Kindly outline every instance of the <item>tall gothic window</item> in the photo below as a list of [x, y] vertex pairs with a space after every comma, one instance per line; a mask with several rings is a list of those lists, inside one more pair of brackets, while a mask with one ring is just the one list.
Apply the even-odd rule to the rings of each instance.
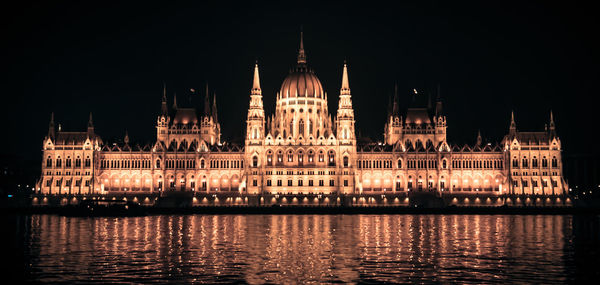
[[293, 138], [294, 134], [293, 129], [294, 124], [293, 119], [290, 121], [289, 130], [290, 137], [291, 135]]
[[253, 167], [257, 167], [258, 165], [258, 158], [257, 156], [253, 156], [252, 161], [252, 165]]
[[52, 160], [50, 156], [48, 156], [46, 163], [46, 167], [52, 167]]
[[343, 165], [344, 167], [348, 167], [349, 163], [349, 160], [347, 156], [344, 156], [343, 159]]
[[556, 157], [554, 156], [552, 159], [552, 166], [553, 168], [557, 168], [558, 166], [558, 162]]
[[313, 130], [313, 126], [312, 126], [313, 124], [311, 119], [309, 119], [308, 122], [308, 134], [311, 135], [313, 131], [312, 128]]
[[299, 129], [298, 131], [299, 135], [304, 135], [304, 121], [301, 119], [299, 122]]

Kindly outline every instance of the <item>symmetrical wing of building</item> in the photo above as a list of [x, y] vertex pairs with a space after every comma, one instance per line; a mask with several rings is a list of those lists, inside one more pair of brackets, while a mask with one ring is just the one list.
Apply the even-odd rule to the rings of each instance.
[[468, 194], [487, 193], [491, 195], [518, 194], [563, 195], [568, 187], [562, 175], [561, 142], [557, 136], [552, 115], [545, 131], [536, 132], [518, 132], [513, 115], [508, 133], [499, 145], [482, 144], [480, 137], [475, 145], [456, 146], [446, 140], [447, 121], [439, 98], [433, 106], [418, 108], [412, 105], [404, 114], [400, 112], [395, 98], [384, 128], [384, 143], [357, 143], [354, 113], [347, 64], [343, 65], [338, 107], [334, 117], [329, 113], [326, 94], [319, 79], [308, 66], [303, 45], [301, 40], [296, 67], [284, 80], [277, 95], [274, 115], [265, 114], [259, 77], [259, 66], [255, 65], [248, 112], [244, 146], [221, 141], [220, 128], [214, 96], [211, 104], [208, 89], [202, 108], [185, 108], [177, 105], [176, 98], [170, 108], [163, 93], [162, 107], [156, 123], [157, 136], [154, 145], [130, 145], [127, 135], [122, 143], [106, 143], [96, 134], [90, 114], [87, 131], [79, 132], [56, 131], [53, 117], [43, 144], [42, 174], [36, 189], [43, 194], [95, 194], [140, 192], [193, 191], [199, 193], [280, 194], [353, 194], [406, 193], [410, 191], [425, 191]]

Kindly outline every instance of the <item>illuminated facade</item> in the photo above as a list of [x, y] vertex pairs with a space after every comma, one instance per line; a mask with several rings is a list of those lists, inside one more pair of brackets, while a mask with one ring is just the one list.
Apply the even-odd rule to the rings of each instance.
[[203, 111], [178, 106], [175, 98], [171, 108], [167, 106], [166, 90], [163, 94], [161, 112], [156, 121], [157, 136], [155, 144], [143, 146], [130, 145], [127, 134], [122, 143], [104, 143], [95, 132], [91, 115], [86, 132], [72, 132], [56, 131], [53, 117], [43, 144], [42, 174], [37, 186], [39, 192], [46, 194], [164, 193], [170, 191], [192, 191], [196, 193], [279, 194], [372, 194], [430, 192], [442, 195], [446, 193], [503, 195], [512, 194], [562, 195], [568, 187], [562, 177], [561, 142], [557, 136], [552, 113], [546, 130], [538, 132], [517, 132], [513, 114], [508, 133], [499, 145], [482, 144], [480, 135], [475, 145], [458, 147], [446, 141], [446, 121], [439, 98], [434, 106], [409, 108], [401, 115], [395, 98], [384, 128], [384, 143], [357, 143], [354, 112], [346, 62], [343, 67], [337, 112], [333, 118], [328, 110], [327, 95], [315, 73], [308, 68], [302, 39], [296, 67], [285, 79], [277, 96], [275, 114], [268, 115], [264, 113], [258, 65], [254, 67], [253, 85], [251, 89], [244, 145], [235, 145], [221, 141], [215, 96], [211, 103], [207, 88]]

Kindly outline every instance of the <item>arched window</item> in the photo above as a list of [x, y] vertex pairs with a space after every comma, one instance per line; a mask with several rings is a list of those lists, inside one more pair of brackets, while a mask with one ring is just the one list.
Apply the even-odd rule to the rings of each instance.
[[59, 155], [58, 158], [56, 160], [56, 167], [62, 167], [62, 161]]
[[548, 162], [546, 157], [544, 156], [542, 159], [542, 167], [547, 168], [548, 166]]
[[319, 162], [323, 162], [324, 160], [324, 156], [323, 151], [320, 151], [319, 154], [318, 159], [319, 157]]
[[66, 163], [66, 167], [71, 167], [71, 160], [70, 156], [68, 156], [65, 162], [66, 162], [65, 165]]
[[528, 168], [528, 162], [527, 157], [523, 157], [522, 162], [522, 167], [526, 168], [527, 166]]
[[343, 159], [343, 167], [348, 167], [349, 163], [349, 160], [347, 156], [344, 156]]
[[268, 151], [267, 154], [267, 164], [268, 166], [272, 166], [273, 164], [273, 155], [271, 151]]
[[160, 159], [157, 159], [156, 162], [156, 166], [157, 170], [159, 168], [161, 168], [161, 164]]
[[536, 156], [534, 156], [532, 160], [532, 167], [538, 167], [538, 161]]
[[51, 156], [48, 156], [46, 163], [46, 167], [52, 167], [52, 160]]
[[299, 135], [302, 135], [300, 136], [304, 135], [304, 121], [301, 119], [300, 118], [299, 125], [299, 129], [298, 131]]
[[335, 154], [331, 150], [328, 154], [328, 162], [329, 166], [335, 166]]
[[300, 150], [298, 153], [298, 163], [299, 165], [303, 165], [303, 152]]
[[252, 166], [254, 167], [258, 167], [258, 158], [257, 156], [253, 156], [252, 161]]
[[445, 169], [447, 168], [447, 161], [445, 158], [442, 162], [442, 168]]
[[558, 166], [558, 162], [556, 157], [554, 156], [553, 155], [552, 162], [552, 166], [553, 168], [557, 168]]
[[289, 128], [289, 132], [290, 136], [292, 136], [293, 138], [294, 134], [293, 128], [294, 124], [293, 120], [294, 119], [290, 120]]
[[517, 160], [516, 155], [513, 159], [512, 167], [516, 168], [519, 167], [518, 162], [518, 158]]
[[293, 162], [293, 153], [290, 149], [287, 154], [287, 161], [289, 162]]
[[402, 168], [402, 161], [403, 160], [399, 159], [397, 161], [397, 168], [400, 169]]
[[277, 163], [280, 164], [283, 162], [283, 154], [281, 150], [279, 150], [277, 154]]
[[205, 168], [205, 161], [206, 160], [202, 159], [200, 161], [200, 168]]
[[77, 168], [81, 167], [81, 158], [78, 156], [75, 161], [75, 167], [79, 167]]
[[314, 153], [311, 149], [308, 154], [308, 161], [309, 163], [313, 163], [314, 161]]

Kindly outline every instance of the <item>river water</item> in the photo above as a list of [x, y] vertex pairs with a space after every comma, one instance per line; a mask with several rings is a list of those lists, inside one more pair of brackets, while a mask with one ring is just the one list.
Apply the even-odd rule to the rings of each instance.
[[174, 215], [135, 217], [74, 218], [51, 215], [4, 216], [6, 242], [3, 258], [11, 262], [2, 268], [15, 280], [49, 283], [74, 282], [89, 283], [122, 282], [145, 283], [186, 282], [209, 283], [321, 283], [325, 282], [360, 283], [558, 283], [589, 282], [600, 278], [600, 216], [542, 215], [263, 215]]

